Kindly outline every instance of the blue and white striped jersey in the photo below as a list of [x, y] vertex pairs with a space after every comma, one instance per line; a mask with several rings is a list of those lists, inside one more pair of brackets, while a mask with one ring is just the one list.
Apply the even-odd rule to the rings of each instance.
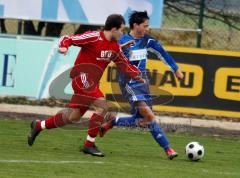
[[[131, 40], [135, 40], [135, 45], [131, 46], [127, 48], [123, 49], [123, 51], [125, 55], [129, 60], [131, 64], [136, 66], [142, 73], [144, 78], [146, 78], [146, 66], [148, 54], [149, 51], [155, 53], [158, 57], [160, 59], [167, 65], [171, 68], [172, 71], [177, 71], [178, 67], [176, 63], [172, 57], [166, 52], [158, 41], [157, 41], [152, 37], [148, 35], [146, 35], [143, 37], [139, 39], [134, 39], [134, 37], [129, 34], [125, 34], [123, 35], [122, 35], [119, 41], [120, 44], [123, 44]], [[120, 74], [119, 81], [120, 83], [125, 82], [124, 75]], [[130, 83], [137, 83], [139, 82], [135, 81], [131, 80]]]

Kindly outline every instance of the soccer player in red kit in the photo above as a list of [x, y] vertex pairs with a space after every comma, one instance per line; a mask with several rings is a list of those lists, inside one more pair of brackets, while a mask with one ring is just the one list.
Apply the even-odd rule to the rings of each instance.
[[135, 67], [130, 64], [123, 54], [117, 41], [122, 34], [125, 26], [124, 18], [121, 15], [113, 14], [107, 17], [104, 28], [104, 31], [100, 32], [94, 31], [90, 31], [82, 34], [76, 35], [63, 36], [60, 41], [59, 46], [59, 52], [63, 54], [67, 53], [69, 47], [72, 45], [82, 47], [77, 57], [73, 67], [70, 73], [70, 77], [72, 78], [72, 86], [74, 93], [69, 103], [68, 108], [51, 117], [50, 117], [43, 121], [37, 120], [32, 121], [31, 128], [28, 138], [28, 144], [31, 146], [34, 142], [37, 135], [43, 130], [61, 127], [67, 124], [77, 122], [89, 108], [92, 105], [97, 108], [96, 112], [90, 117], [89, 124], [88, 135], [86, 140], [82, 149], [83, 152], [96, 156], [105, 156], [95, 145], [95, 138], [99, 131], [99, 127], [102, 123], [107, 113], [107, 104], [103, 94], [99, 88], [99, 83], [104, 71], [110, 62], [113, 61], [116, 65], [119, 71], [125, 73], [130, 78], [144, 82], [144, 81], [140, 76], [140, 71]]

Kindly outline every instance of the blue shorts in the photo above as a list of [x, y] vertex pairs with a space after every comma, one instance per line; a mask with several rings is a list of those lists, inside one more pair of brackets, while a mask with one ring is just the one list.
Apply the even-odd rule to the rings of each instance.
[[137, 101], [145, 101], [147, 105], [151, 108], [152, 108], [152, 98], [150, 94], [149, 87], [150, 86], [146, 83], [133, 83], [135, 84], [127, 83], [120, 83], [120, 88], [122, 92], [124, 98], [129, 101], [129, 102], [131, 106], [131, 112], [133, 115], [136, 111], [136, 107], [135, 109], [134, 103]]

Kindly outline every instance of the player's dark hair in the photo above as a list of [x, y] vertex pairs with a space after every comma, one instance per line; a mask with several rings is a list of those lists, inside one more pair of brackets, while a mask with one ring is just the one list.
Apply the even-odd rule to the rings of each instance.
[[134, 11], [130, 14], [129, 19], [129, 21], [130, 29], [134, 29], [133, 28], [134, 23], [138, 24], [138, 25], [142, 23], [146, 20], [149, 20], [149, 15], [148, 17], [147, 11]]
[[125, 21], [123, 16], [119, 14], [113, 14], [108, 16], [106, 21], [105, 23], [104, 30], [110, 31], [113, 27], [114, 28], [119, 29], [123, 23], [125, 26]]

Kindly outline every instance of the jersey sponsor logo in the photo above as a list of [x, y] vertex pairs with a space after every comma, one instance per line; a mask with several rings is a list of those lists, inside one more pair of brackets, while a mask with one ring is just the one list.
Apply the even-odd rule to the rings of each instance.
[[240, 101], [240, 68], [228, 68], [222, 67], [217, 70], [215, 76], [214, 89], [214, 93], [216, 97], [223, 99], [231, 100]]
[[110, 50], [102, 50], [100, 53], [100, 57], [97, 57], [97, 60], [102, 60], [107, 61], [111, 60], [111, 59], [113, 52]]
[[132, 61], [137, 61], [142, 60], [147, 58], [147, 50], [145, 49], [140, 49], [138, 50], [132, 50], [128, 53], [130, 53], [129, 60]]

